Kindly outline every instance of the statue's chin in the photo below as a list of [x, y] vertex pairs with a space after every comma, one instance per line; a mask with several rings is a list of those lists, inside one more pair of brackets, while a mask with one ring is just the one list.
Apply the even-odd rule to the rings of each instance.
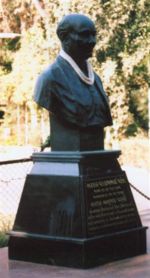
[[88, 52], [84, 54], [85, 59], [87, 60], [88, 58], [92, 57], [92, 52]]

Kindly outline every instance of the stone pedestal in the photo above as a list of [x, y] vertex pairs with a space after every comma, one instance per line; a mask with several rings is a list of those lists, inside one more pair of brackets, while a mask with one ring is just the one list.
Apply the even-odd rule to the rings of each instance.
[[10, 235], [9, 246], [9, 259], [29, 261], [33, 262], [83, 268], [91, 267], [115, 260], [146, 253], [146, 227], [142, 226], [126, 175], [121, 169], [117, 159], [120, 153], [119, 151], [108, 151], [54, 152], [36, 153], [33, 156], [34, 165], [30, 173], [27, 177], [13, 229]]

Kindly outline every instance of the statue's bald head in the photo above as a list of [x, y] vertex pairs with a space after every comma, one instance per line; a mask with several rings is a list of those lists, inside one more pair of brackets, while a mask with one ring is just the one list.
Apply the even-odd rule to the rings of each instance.
[[91, 19], [84, 15], [78, 14], [71, 14], [66, 16], [62, 19], [58, 25], [57, 30], [57, 34], [61, 42], [62, 46], [62, 47], [72, 58], [76, 60], [76, 59], [85, 60], [92, 56], [92, 52], [96, 42], [96, 32], [94, 24]]
[[69, 14], [71, 15], [64, 16], [60, 22], [59, 23], [57, 29], [57, 34], [61, 42], [63, 42], [65, 38], [66, 38], [68, 34], [74, 31], [80, 30], [81, 25], [84, 25], [82, 24], [89, 26], [93, 26], [91, 27], [95, 28], [94, 24], [91, 19], [90, 20], [87, 16], [80, 14]]

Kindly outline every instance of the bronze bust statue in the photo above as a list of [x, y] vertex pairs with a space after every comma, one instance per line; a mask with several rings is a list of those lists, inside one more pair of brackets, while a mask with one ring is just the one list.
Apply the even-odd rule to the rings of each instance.
[[104, 127], [113, 124], [107, 97], [104, 91], [101, 80], [93, 70], [87, 59], [92, 56], [93, 49], [96, 43], [96, 30], [93, 22], [86, 16], [79, 14], [71, 14], [64, 17], [58, 25], [57, 30], [57, 34], [61, 42], [62, 48], [54, 63], [47, 68], [39, 77], [36, 84], [34, 95], [34, 100], [41, 106], [47, 109], [50, 113], [51, 137], [51, 148], [55, 151], [80, 151], [104, 149]]

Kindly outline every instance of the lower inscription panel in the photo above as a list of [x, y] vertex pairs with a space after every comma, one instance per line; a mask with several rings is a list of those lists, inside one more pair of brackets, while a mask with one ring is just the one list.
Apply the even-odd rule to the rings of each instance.
[[120, 174], [113, 176], [112, 175], [105, 177], [101, 177], [94, 179], [86, 180], [85, 186], [86, 200], [87, 224], [87, 232], [88, 236], [91, 236], [115, 232], [141, 226], [141, 223], [134, 200], [131, 191], [125, 172], [121, 172]]

